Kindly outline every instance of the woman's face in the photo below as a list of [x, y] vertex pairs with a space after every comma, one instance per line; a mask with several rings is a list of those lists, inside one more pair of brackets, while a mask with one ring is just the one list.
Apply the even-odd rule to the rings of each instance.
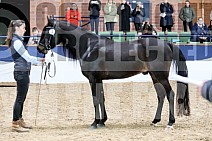
[[26, 31], [25, 27], [26, 27], [25, 23], [22, 24], [22, 25], [18, 27], [18, 26], [14, 28], [16, 29], [15, 33], [20, 36], [23, 36]]
[[164, 0], [164, 3], [167, 3], [168, 1], [169, 0]]
[[112, 4], [113, 1], [112, 0], [108, 0], [108, 3], [111, 4]]
[[203, 19], [201, 18], [198, 19], [198, 24], [201, 25], [205, 24], [204, 23]]

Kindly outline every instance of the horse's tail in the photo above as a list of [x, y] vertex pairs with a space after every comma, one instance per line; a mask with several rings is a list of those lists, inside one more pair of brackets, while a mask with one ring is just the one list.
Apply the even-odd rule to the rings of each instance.
[[[176, 99], [177, 115], [181, 115], [180, 116], [184, 115], [188, 116], [190, 115], [189, 92], [188, 85], [187, 83], [177, 82], [177, 94]], [[188, 71], [186, 63], [186, 59], [182, 52], [178, 47], [173, 45], [174, 44], [169, 43], [170, 48], [171, 48], [173, 53], [173, 57], [174, 63], [176, 67], [177, 74], [184, 77], [188, 77]]]

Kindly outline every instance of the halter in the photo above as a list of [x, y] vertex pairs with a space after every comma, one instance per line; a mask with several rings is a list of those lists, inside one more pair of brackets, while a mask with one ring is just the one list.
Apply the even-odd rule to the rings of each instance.
[[51, 48], [50, 42], [53, 36], [54, 38], [55, 34], [56, 21], [54, 21], [53, 26], [48, 26], [45, 28], [49, 29], [48, 34], [50, 35], [46, 43], [46, 40], [44, 44], [40, 42], [39, 45], [45, 47], [46, 50], [51, 50], [52, 46]]
[[[44, 50], [44, 49], [48, 51], [51, 50], [51, 60], [52, 61], [48, 62], [48, 65], [46, 62], [42, 65], [46, 66], [45, 72], [44, 75], [44, 81], [46, 78], [47, 71], [49, 76], [49, 77], [53, 78], [56, 74], [56, 65], [54, 59], [54, 55], [51, 49], [52, 49], [51, 44], [50, 46], [50, 42], [53, 36], [54, 38], [55, 34], [56, 21], [54, 21], [53, 24], [53, 26], [48, 26], [45, 28], [49, 29], [48, 32], [49, 36], [50, 35], [47, 41], [43, 42], [45, 43], [43, 45], [40, 41], [39, 45], [45, 48], [41, 49]], [[54, 65], [54, 74], [52, 75], [50, 75], [50, 68], [52, 62]]]

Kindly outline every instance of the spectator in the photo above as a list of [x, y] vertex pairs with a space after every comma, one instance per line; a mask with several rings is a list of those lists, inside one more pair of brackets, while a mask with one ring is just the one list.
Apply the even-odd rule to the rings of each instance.
[[212, 39], [212, 20], [210, 20], [210, 25], [208, 26], [209, 34], [210, 37], [209, 38], [210, 43]]
[[134, 22], [135, 28], [139, 36], [141, 34], [142, 30], [142, 26], [144, 19], [145, 15], [145, 11], [142, 3], [141, 2], [137, 2], [136, 5], [136, 6], [133, 11], [132, 14], [134, 18]]
[[173, 20], [172, 16], [173, 12], [173, 7], [170, 3], [169, 4], [167, 0], [163, 0], [165, 1], [161, 3], [160, 6], [160, 14], [161, 12], [160, 17], [161, 17], [160, 20], [160, 27], [162, 27], [162, 31], [166, 34], [167, 29], [169, 33], [170, 31], [171, 33], [171, 29], [173, 25]]
[[191, 32], [193, 24], [192, 21], [195, 19], [196, 15], [194, 10], [190, 5], [190, 4], [189, 0], [186, 0], [185, 6], [181, 8], [180, 12], [179, 17], [183, 22], [184, 32], [187, 32], [187, 25], [188, 25]]
[[26, 46], [24, 46], [23, 40], [23, 36], [26, 30], [25, 29], [25, 22], [21, 20], [14, 20], [12, 21], [11, 21], [9, 26], [8, 28], [8, 32], [6, 41], [11, 50], [12, 57], [14, 61], [14, 70], [13, 75], [14, 73], [14, 78], [16, 81], [17, 87], [16, 98], [13, 109], [13, 113], [12, 130], [18, 132], [29, 132], [29, 129], [33, 128], [30, 125], [26, 124], [22, 116], [23, 106], [24, 106], [24, 102], [26, 98], [29, 86], [30, 80], [29, 76], [30, 74], [31, 67], [31, 63], [36, 64], [37, 64], [46, 60], [43, 58], [38, 59], [37, 57], [30, 56], [27, 50]]
[[196, 42], [201, 42], [201, 43], [205, 41], [208, 41], [208, 36], [209, 32], [208, 28], [204, 22], [202, 17], [199, 17], [197, 22], [193, 25], [191, 35], [192, 35], [191, 40], [191, 41]]
[[81, 16], [79, 10], [78, 12], [78, 8], [77, 4], [73, 3], [71, 3], [71, 7], [70, 8], [66, 13], [66, 17], [67, 21], [68, 21], [73, 24], [77, 26], [79, 26], [79, 21], [81, 21]]
[[210, 16], [210, 20], [212, 20], [212, 11], [211, 9]]
[[99, 20], [100, 12], [101, 8], [101, 4], [100, 0], [90, 0], [89, 4], [88, 9], [90, 12], [90, 19], [91, 31], [94, 32], [94, 25], [95, 27], [95, 33], [98, 34]]
[[117, 13], [117, 9], [115, 1], [114, 3], [113, 0], [108, 0], [108, 1], [104, 7], [104, 21], [106, 25], [106, 30], [109, 31], [110, 31], [110, 35], [112, 35], [114, 30], [114, 25], [117, 21], [117, 15], [116, 17]]
[[28, 45], [37, 45], [39, 43], [40, 37], [41, 36], [37, 27], [33, 27], [32, 30], [32, 35], [29, 40], [28, 43]]
[[[156, 37], [157, 33], [155, 29], [154, 29], [152, 24], [150, 24], [150, 19], [149, 18], [145, 18], [144, 22], [142, 26], [142, 35], [153, 35]], [[142, 37], [144, 38], [145, 36]]]
[[131, 9], [130, 4], [129, 6], [128, 1], [124, 0], [122, 2], [118, 7], [117, 13], [119, 16], [119, 31], [123, 31], [124, 35], [126, 35], [126, 33], [130, 31], [130, 23]]

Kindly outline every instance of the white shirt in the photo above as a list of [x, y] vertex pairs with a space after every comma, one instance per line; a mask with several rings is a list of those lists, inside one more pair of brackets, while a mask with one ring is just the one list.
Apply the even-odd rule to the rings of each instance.
[[18, 53], [28, 62], [31, 62], [33, 64], [37, 64], [35, 65], [40, 64], [40, 61], [38, 61], [38, 58], [30, 55], [29, 54], [28, 52], [23, 45], [23, 44], [20, 40], [16, 40], [14, 43], [14, 48], [17, 52]]

